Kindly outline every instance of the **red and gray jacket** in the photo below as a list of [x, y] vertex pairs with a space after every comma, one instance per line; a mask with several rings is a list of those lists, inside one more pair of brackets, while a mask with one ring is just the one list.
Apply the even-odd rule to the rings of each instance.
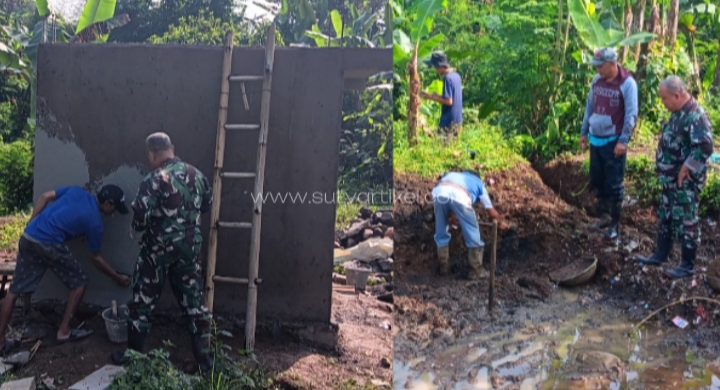
[[626, 69], [618, 65], [619, 71], [617, 77], [610, 81], [605, 80], [597, 73], [591, 82], [591, 90], [588, 97], [580, 135], [589, 135], [599, 138], [606, 138], [618, 136], [618, 141], [623, 144], [627, 144], [634, 130], [638, 116], [638, 99], [637, 94], [638, 90], [636, 82]]

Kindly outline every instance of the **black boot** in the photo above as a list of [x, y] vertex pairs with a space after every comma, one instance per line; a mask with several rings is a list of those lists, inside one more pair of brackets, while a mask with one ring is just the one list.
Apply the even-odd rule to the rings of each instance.
[[679, 267], [666, 271], [666, 275], [672, 278], [678, 279], [688, 277], [694, 275], [694, 262], [696, 257], [697, 247], [689, 248], [684, 245], [682, 247], [682, 259], [681, 264]]
[[[131, 349], [141, 353], [143, 352], [144, 343], [148, 332], [141, 332], [135, 329], [135, 327], [128, 323], [128, 332], [127, 349]], [[112, 353], [112, 358], [113, 362], [117, 365], [125, 365], [128, 361], [125, 356], [125, 351], [116, 351]]]
[[591, 228], [596, 229], [602, 229], [608, 227], [611, 221], [609, 203], [604, 199], [600, 199], [598, 206], [598, 211], [600, 215], [600, 219], [595, 223], [590, 225]]
[[205, 335], [199, 333], [192, 336], [192, 343], [193, 353], [202, 373], [205, 374], [211, 371], [214, 365], [214, 359], [211, 348], [210, 338], [210, 334], [206, 333]]
[[616, 239], [618, 235], [618, 227], [620, 220], [622, 208], [622, 201], [617, 203], [613, 203], [610, 210], [610, 218], [611, 218], [609, 226], [605, 233], [605, 239]]
[[651, 256], [647, 257], [643, 256], [638, 256], [634, 259], [639, 262], [647, 265], [658, 266], [667, 262], [670, 253], [672, 249], [673, 241], [672, 236], [667, 235], [663, 235], [658, 232], [656, 240], [656, 248], [654, 252]]

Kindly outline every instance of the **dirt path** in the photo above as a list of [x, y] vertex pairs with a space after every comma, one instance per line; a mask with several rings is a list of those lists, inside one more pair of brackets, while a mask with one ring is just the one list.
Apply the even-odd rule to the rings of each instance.
[[[440, 364], [442, 351], [465, 342], [470, 338], [520, 326], [524, 320], [515, 317], [514, 313], [534, 307], [541, 308], [554, 300], [562, 289], [555, 287], [547, 277], [550, 272], [577, 259], [598, 259], [598, 270], [590, 285], [605, 299], [615, 299], [614, 307], [637, 308], [635, 322], [655, 309], [684, 295], [715, 296], [702, 277], [672, 283], [662, 278], [660, 269], [640, 268], [630, 258], [639, 252], [647, 253], [652, 250], [656, 223], [653, 210], [641, 208], [637, 205], [627, 208], [622, 221], [621, 239], [616, 243], [603, 240], [600, 232], [593, 232], [586, 226], [593, 220], [583, 209], [592, 210], [594, 203], [592, 195], [572, 196], [585, 181], [580, 170], [581, 159], [565, 164], [558, 164], [540, 170], [543, 176], [528, 166], [523, 165], [502, 173], [485, 177], [493, 203], [500, 213], [518, 226], [516, 232], [500, 234], [498, 248], [498, 276], [496, 280], [498, 313], [491, 322], [486, 311], [487, 281], [471, 282], [463, 280], [467, 255], [459, 227], [452, 227], [451, 256], [454, 274], [445, 278], [435, 275], [434, 217], [431, 204], [423, 201], [396, 205], [395, 251], [396, 265], [395, 296], [397, 333], [394, 340], [396, 358], [411, 360], [426, 355], [428, 364]], [[675, 327], [670, 320], [677, 314], [691, 321], [703, 312], [700, 323], [691, 325], [679, 333], [666, 335], [664, 342], [690, 348], [695, 356], [714, 357], [720, 350], [720, 345], [714, 334], [719, 308], [688, 302], [656, 317], [647, 325], [666, 330]], [[702, 247], [699, 252], [698, 269], [702, 270], [715, 256], [720, 230], [704, 223]], [[429, 194], [434, 182], [416, 177], [396, 175], [395, 191]], [[530, 310], [528, 315], [540, 314], [539, 320], [569, 321], [569, 318]], [[514, 381], [509, 377], [504, 379], [509, 388], [517, 388], [522, 380]], [[678, 261], [678, 247], [670, 260], [673, 267]], [[445, 383], [461, 383], [460, 372], [456, 372], [453, 380]], [[487, 215], [478, 207], [480, 218], [488, 220]], [[498, 348], [499, 344], [489, 343], [487, 348]], [[592, 297], [583, 297], [584, 302], [592, 302]], [[402, 366], [395, 373], [402, 373]]]
[[[362, 295], [334, 293], [332, 319], [339, 324], [339, 344], [336, 351], [327, 351], [298, 342], [282, 331], [274, 337], [269, 333], [258, 333], [256, 341], [256, 353], [260, 361], [272, 374], [281, 389], [351, 389], [370, 388], [391, 382], [392, 371], [388, 365], [392, 358], [392, 306], [369, 296]], [[27, 317], [23, 317], [21, 308], [15, 309], [14, 329], [33, 339], [24, 343], [23, 350], [31, 348], [35, 339], [42, 339], [42, 345], [33, 360], [26, 366], [16, 371], [18, 377], [47, 375], [62, 383], [58, 389], [64, 389], [106, 364], [111, 364], [110, 353], [119, 349], [117, 344], [109, 343], [105, 333], [104, 325], [95, 308], [81, 307], [74, 327], [84, 320], [85, 328], [92, 329], [95, 333], [86, 339], [63, 345], [56, 345], [54, 337], [64, 305], [47, 302], [35, 303]], [[175, 345], [168, 349], [171, 360], [175, 366], [188, 372], [194, 372], [194, 361], [190, 347], [190, 339], [180, 321], [178, 312], [159, 312], [146, 345], [146, 351], [163, 346], [164, 340], [170, 340]], [[242, 335], [242, 330], [233, 329], [234, 320], [220, 316], [217, 320], [220, 327], [238, 336]], [[223, 338], [223, 342], [232, 346], [234, 351], [244, 348], [240, 337], [230, 339]]]

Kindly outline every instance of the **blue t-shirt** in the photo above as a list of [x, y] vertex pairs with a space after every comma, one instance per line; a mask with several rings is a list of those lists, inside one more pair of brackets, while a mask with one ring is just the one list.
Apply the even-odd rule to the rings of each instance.
[[439, 125], [441, 127], [449, 127], [452, 123], [463, 124], [463, 111], [462, 90], [461, 79], [459, 74], [455, 72], [451, 72], [445, 75], [442, 98], [452, 98], [453, 102], [451, 106], [442, 105], [441, 110], [441, 115]]
[[103, 229], [103, 222], [97, 198], [80, 187], [73, 186], [69, 187], [62, 187], [55, 190], [56, 200], [47, 205], [40, 214], [33, 219], [25, 229], [25, 233], [41, 243], [56, 244], [62, 244], [67, 241], [85, 235], [87, 240], [88, 250], [95, 252], [100, 252]]
[[466, 172], [452, 172], [445, 174], [442, 178], [443, 181], [449, 181], [465, 188], [469, 194], [473, 203], [477, 202], [483, 194], [484, 190], [484, 185], [481, 179], [476, 175]]

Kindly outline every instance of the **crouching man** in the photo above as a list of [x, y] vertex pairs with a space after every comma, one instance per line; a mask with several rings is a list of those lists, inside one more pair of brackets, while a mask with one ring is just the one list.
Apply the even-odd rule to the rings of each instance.
[[56, 335], [58, 342], [75, 341], [89, 336], [93, 332], [88, 330], [70, 329], [70, 321], [83, 297], [88, 281], [87, 275], [64, 242], [85, 235], [93, 264], [123, 287], [130, 285], [129, 277], [117, 273], [100, 255], [101, 241], [104, 229], [102, 215], [112, 215], [116, 210], [121, 214], [127, 214], [128, 210], [125, 204], [123, 191], [115, 185], [105, 185], [95, 197], [80, 187], [63, 187], [42, 194], [34, 207], [30, 221], [19, 241], [16, 268], [8, 293], [4, 300], [0, 314], [0, 346], [4, 347], [3, 352], [7, 352], [19, 344], [19, 340], [7, 340], [5, 334], [16, 300], [20, 294], [33, 294], [46, 271], [49, 267], [70, 291], [65, 313]]
[[470, 271], [467, 278], [473, 280], [487, 277], [487, 272], [482, 265], [484, 247], [476, 214], [473, 208], [475, 202], [480, 201], [492, 219], [498, 221], [499, 228], [503, 230], [508, 229], [508, 225], [502, 221], [500, 215], [493, 207], [483, 182], [477, 172], [467, 170], [460, 172], [450, 172], [442, 176], [432, 192], [435, 217], [436, 230], [435, 237], [440, 265], [439, 270], [439, 275], [446, 275], [450, 272], [449, 257], [449, 244], [451, 239], [448, 222], [450, 213], [454, 214], [460, 223], [465, 243], [469, 250], [469, 259]]
[[659, 220], [655, 252], [649, 257], [639, 256], [635, 259], [643, 264], [658, 265], [666, 263], [673, 246], [674, 238], [680, 239], [682, 246], [680, 267], [665, 271], [666, 275], [672, 278], [683, 278], [693, 275], [697, 249], [700, 243], [699, 204], [699, 195], [707, 180], [708, 167], [707, 163], [713, 151], [713, 141], [711, 124], [707, 114], [697, 101], [689, 94], [683, 81], [676, 76], [671, 76], [660, 83], [659, 94], [664, 105], [672, 114], [663, 127], [656, 153], [656, 166], [662, 188], [661, 202], [658, 208], [658, 216]]

